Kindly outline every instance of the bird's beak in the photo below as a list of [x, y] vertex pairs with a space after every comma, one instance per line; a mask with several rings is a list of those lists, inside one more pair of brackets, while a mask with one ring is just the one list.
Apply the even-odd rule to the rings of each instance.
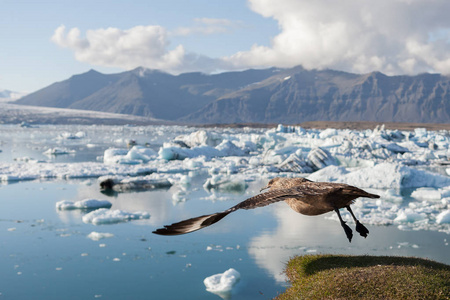
[[260, 193], [261, 192], [265, 190], [270, 188], [270, 186], [268, 185], [260, 189]]

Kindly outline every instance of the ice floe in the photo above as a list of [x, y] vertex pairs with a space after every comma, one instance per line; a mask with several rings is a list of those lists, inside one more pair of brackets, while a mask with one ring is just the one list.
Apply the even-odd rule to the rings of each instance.
[[[449, 209], [450, 189], [450, 134], [446, 131], [429, 131], [423, 128], [417, 128], [412, 131], [388, 130], [381, 126], [371, 130], [307, 129], [297, 126], [280, 125], [275, 128], [267, 129], [202, 128], [169, 126], [128, 127], [124, 126], [98, 127], [69, 127], [17, 128], [11, 129], [10, 139], [16, 136], [17, 130], [30, 140], [41, 156], [44, 151], [55, 154], [64, 152], [74, 154], [69, 156], [51, 157], [52, 161], [29, 158], [27, 151], [13, 162], [0, 161], [0, 180], [6, 182], [47, 179], [68, 179], [98, 177], [101, 188], [118, 192], [170, 188], [171, 198], [175, 203], [187, 201], [190, 196], [189, 187], [194, 183], [211, 193], [203, 199], [213, 200], [226, 199], [225, 193], [244, 193], [250, 182], [257, 180], [265, 181], [276, 176], [305, 177], [315, 181], [329, 181], [346, 183], [366, 189], [381, 195], [380, 200], [362, 199], [357, 201], [356, 208], [366, 223], [385, 225], [395, 225], [402, 229], [422, 229], [439, 230], [450, 233], [450, 226], [445, 216], [437, 217]], [[61, 162], [83, 155], [83, 150], [88, 151], [101, 151], [97, 161]], [[76, 151], [70, 146], [74, 143], [79, 146]], [[41, 135], [47, 138], [35, 142]], [[64, 203], [69, 207], [76, 204]], [[87, 145], [96, 145], [93, 149]]]
[[114, 234], [110, 233], [104, 233], [93, 231], [87, 235], [88, 238], [94, 241], [100, 241], [98, 240], [114, 237]]
[[76, 201], [74, 202], [65, 200], [57, 202], [56, 204], [56, 208], [60, 210], [65, 210], [82, 209], [89, 210], [101, 208], [109, 208], [113, 205], [110, 201], [106, 200], [88, 199], [83, 199], [85, 200]]
[[150, 214], [147, 212], [139, 211], [131, 213], [125, 211], [119, 210], [111, 210], [104, 208], [100, 208], [102, 209], [95, 210], [83, 216], [82, 219], [84, 223], [91, 223], [95, 225], [108, 224], [114, 224], [133, 220], [146, 219], [150, 218]]
[[224, 298], [229, 298], [229, 294], [231, 293], [233, 287], [239, 282], [240, 278], [240, 273], [234, 269], [232, 267], [223, 273], [216, 274], [208, 277], [204, 279], [204, 283], [206, 287], [206, 290], [210, 292], [218, 295]]

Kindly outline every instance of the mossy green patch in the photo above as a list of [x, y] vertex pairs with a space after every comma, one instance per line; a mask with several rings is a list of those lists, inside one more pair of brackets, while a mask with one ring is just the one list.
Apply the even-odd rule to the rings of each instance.
[[292, 286], [276, 299], [450, 299], [450, 266], [425, 259], [406, 257], [378, 256], [354, 256], [332, 255], [309, 255], [293, 257], [287, 265], [286, 272]]

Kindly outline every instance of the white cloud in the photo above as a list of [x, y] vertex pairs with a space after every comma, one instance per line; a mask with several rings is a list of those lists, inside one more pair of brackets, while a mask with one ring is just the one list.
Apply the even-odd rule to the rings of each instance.
[[165, 70], [170, 70], [175, 68], [180, 65], [185, 55], [185, 50], [182, 45], [178, 45], [174, 49], [169, 50], [169, 43], [166, 30], [160, 26], [137, 26], [127, 30], [123, 30], [115, 28], [88, 30], [84, 38], [80, 37], [80, 30], [77, 28], [72, 28], [66, 34], [66, 27], [62, 25], [56, 29], [52, 38], [53, 42], [62, 47], [70, 48], [74, 53], [77, 60], [97, 65], [130, 69], [141, 66]]
[[333, 68], [361, 73], [379, 70], [389, 74], [398, 73], [413, 73], [431, 71], [450, 73], [450, 19], [447, 14], [450, 9], [450, 2], [445, 0], [390, 0], [370, 1], [352, 0], [340, 1], [318, 0], [314, 1], [300, 0], [281, 0], [277, 1], [261, 0], [250, 0], [250, 8], [261, 15], [275, 19], [279, 25], [281, 32], [273, 38], [270, 47], [254, 45], [250, 50], [239, 52], [224, 59], [236, 66], [256, 67], [261, 66], [272, 66], [289, 67], [295, 65], [302, 65], [307, 68]]
[[249, 0], [249, 6], [254, 12], [277, 21], [280, 29], [279, 34], [273, 37], [269, 46], [255, 44], [250, 48], [219, 59], [212, 58], [187, 51], [183, 45], [170, 46], [170, 38], [195, 34], [208, 35], [222, 33], [234, 33], [245, 24], [241, 22], [224, 19], [198, 18], [191, 27], [182, 27], [170, 32], [160, 26], [138, 26], [125, 30], [114, 28], [88, 30], [83, 38], [79, 29], [73, 28], [67, 31], [63, 25], [55, 30], [52, 41], [58, 45], [73, 50], [77, 60], [95, 65], [116, 67], [130, 69], [140, 66], [176, 73], [191, 71], [213, 72], [212, 71], [274, 66], [283, 67], [302, 65], [306, 68], [328, 68], [361, 73], [377, 70], [389, 74], [396, 74], [430, 72], [450, 73], [450, 19], [447, 14], [450, 9], [450, 0], [385, 0], [373, 1], [351, 0], [336, 1], [326, 0], [280, 0], [276, 1], [264, 0]]
[[223, 61], [192, 53], [187, 53], [181, 44], [170, 50], [169, 48], [170, 42], [168, 38], [168, 32], [162, 26], [137, 26], [127, 30], [123, 30], [115, 28], [99, 29], [87, 31], [85, 37], [81, 37], [80, 29], [76, 28], [72, 28], [66, 34], [66, 29], [63, 24], [55, 30], [51, 40], [56, 44], [62, 47], [71, 49], [74, 53], [75, 57], [78, 61], [86, 62], [94, 65], [123, 68], [129, 70], [140, 66], [153, 69], [157, 69], [175, 73], [194, 71], [212, 72], [222, 67]]

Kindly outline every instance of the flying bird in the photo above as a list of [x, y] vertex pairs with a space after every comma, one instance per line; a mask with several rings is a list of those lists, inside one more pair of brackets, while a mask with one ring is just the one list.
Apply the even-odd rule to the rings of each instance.
[[369, 230], [358, 221], [350, 207], [357, 197], [379, 198], [379, 195], [372, 194], [353, 186], [341, 183], [321, 182], [314, 182], [304, 178], [285, 178], [277, 177], [270, 180], [267, 186], [261, 189], [261, 191], [268, 189], [270, 190], [247, 199], [225, 211], [197, 217], [167, 225], [152, 232], [161, 235], [177, 235], [189, 233], [211, 225], [219, 221], [229, 214], [240, 209], [253, 209], [259, 207], [263, 207], [276, 202], [284, 201], [295, 211], [303, 215], [314, 216], [323, 214], [332, 211], [336, 212], [347, 237], [350, 243], [353, 236], [352, 230], [342, 218], [339, 209], [346, 208], [350, 213], [356, 224], [356, 230], [362, 237], [367, 237]]

